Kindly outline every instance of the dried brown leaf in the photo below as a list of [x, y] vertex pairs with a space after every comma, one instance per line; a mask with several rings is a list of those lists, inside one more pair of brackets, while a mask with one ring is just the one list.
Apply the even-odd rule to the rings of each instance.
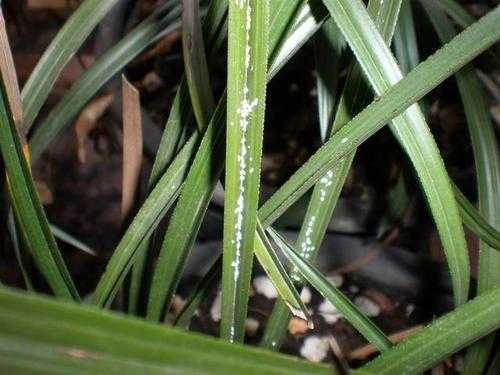
[[133, 206], [139, 182], [140, 173], [142, 162], [143, 146], [142, 129], [139, 91], [122, 75], [123, 113], [123, 166], [122, 189], [122, 200], [121, 211], [122, 219], [125, 219]]
[[[354, 350], [347, 354], [347, 359], [351, 361], [354, 360], [364, 360], [373, 354], [377, 353], [378, 349], [372, 344], [369, 344]], [[414, 334], [422, 328], [421, 324], [413, 327], [406, 329], [396, 333], [389, 336], [390, 341], [394, 344], [396, 344], [402, 341], [408, 337]]]
[[0, 69], [3, 81], [5, 85], [11, 111], [18, 130], [21, 129], [22, 117], [22, 105], [19, 87], [13, 58], [7, 34], [5, 21], [2, 10], [0, 8]]

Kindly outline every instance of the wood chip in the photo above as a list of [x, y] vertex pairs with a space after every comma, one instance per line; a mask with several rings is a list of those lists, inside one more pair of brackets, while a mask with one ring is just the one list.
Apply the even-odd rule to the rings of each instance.
[[288, 331], [294, 336], [302, 335], [308, 332], [309, 331], [308, 322], [305, 320], [298, 318], [293, 317], [289, 322], [288, 327]]

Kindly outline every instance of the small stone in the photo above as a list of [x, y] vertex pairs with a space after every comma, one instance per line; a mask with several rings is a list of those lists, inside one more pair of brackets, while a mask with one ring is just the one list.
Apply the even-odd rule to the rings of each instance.
[[257, 276], [253, 281], [253, 285], [255, 289], [256, 293], [263, 295], [268, 298], [270, 299], [274, 299], [278, 297], [278, 293], [276, 289], [270, 279], [266, 276]]
[[151, 92], [156, 90], [163, 85], [163, 80], [156, 72], [152, 71], [152, 72], [147, 73], [142, 80], [142, 82], [148, 92]]
[[349, 288], [349, 292], [351, 292], [353, 294], [357, 294], [359, 291], [359, 287], [355, 285], [351, 285]]
[[250, 336], [255, 336], [258, 330], [260, 325], [259, 321], [254, 318], [247, 318], [245, 322], [245, 332]]
[[301, 301], [305, 304], [309, 304], [310, 303], [312, 298], [312, 294], [310, 288], [306, 286], [304, 286], [300, 294]]
[[213, 321], [217, 322], [221, 320], [221, 292], [219, 292], [214, 300], [210, 310], [210, 314]]
[[389, 312], [393, 311], [396, 307], [394, 301], [385, 294], [377, 290], [373, 289], [367, 289], [364, 293], [364, 295], [370, 299], [376, 304], [380, 307], [381, 312]]
[[362, 313], [369, 317], [377, 317], [380, 313], [381, 310], [379, 306], [374, 302], [370, 299], [364, 296], [359, 296], [354, 299], [354, 301], [355, 305], [360, 309]]
[[328, 324], [332, 324], [336, 323], [339, 319], [343, 317], [342, 313], [340, 313], [336, 307], [329, 301], [325, 299], [319, 306], [318, 310], [321, 315]]
[[326, 358], [330, 347], [328, 341], [323, 338], [316, 336], [312, 336], [305, 339], [303, 345], [300, 350], [300, 354], [305, 358], [313, 362], [320, 362]]
[[181, 312], [184, 307], [186, 302], [183, 298], [176, 294], [173, 298], [172, 301], [172, 308], [173, 312], [177, 315]]
[[338, 313], [338, 309], [329, 301], [325, 299], [319, 306], [318, 311], [321, 313], [331, 314], [334, 313]]
[[343, 315], [339, 313], [336, 313], [332, 314], [321, 314], [326, 323], [332, 325], [338, 322], [343, 316]]
[[343, 285], [344, 279], [344, 278], [342, 275], [338, 274], [334, 274], [332, 275], [327, 277], [327, 278], [335, 287], [339, 288]]
[[405, 309], [405, 315], [408, 317], [413, 313], [415, 309], [415, 305], [410, 303], [410, 304], [407, 305]]
[[299, 318], [292, 318], [289, 323], [288, 327], [289, 333], [295, 336], [296, 335], [301, 335], [306, 333], [309, 329], [307, 321], [304, 320]]

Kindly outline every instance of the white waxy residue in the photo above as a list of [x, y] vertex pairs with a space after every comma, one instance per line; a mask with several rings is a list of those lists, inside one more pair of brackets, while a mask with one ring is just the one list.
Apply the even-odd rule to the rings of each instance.
[[[248, 152], [247, 139], [247, 131], [250, 115], [258, 104], [257, 98], [249, 99], [248, 77], [248, 73], [250, 66], [250, 57], [251, 53], [250, 40], [251, 18], [251, 5], [244, 0], [238, 0], [237, 3], [242, 9], [246, 4], [246, 18], [245, 27], [246, 31], [245, 62], [245, 67], [243, 97], [238, 108], [237, 112], [239, 116], [239, 125], [241, 133], [239, 148], [237, 158], [239, 174], [238, 197], [236, 201], [236, 207], [234, 212], [236, 216], [234, 239], [230, 242], [235, 245], [235, 253], [233, 262], [231, 263], [234, 273], [234, 282], [237, 283], [240, 273], [241, 251], [243, 232], [243, 224], [245, 205], [245, 185], [247, 174], [252, 173], [247, 171], [247, 156]], [[230, 341], [234, 341], [234, 326], [232, 326], [230, 332]]]
[[330, 170], [326, 172], [326, 173], [320, 180], [319, 182], [321, 187], [320, 190], [320, 201], [322, 202], [325, 200], [327, 192], [327, 188], [331, 186], [333, 182], [332, 183], [333, 176], [333, 172], [334, 171]]
[[[313, 215], [309, 219], [306, 226], [305, 235], [303, 240], [300, 244], [300, 254], [302, 258], [309, 259], [311, 253], [314, 251], [315, 247], [312, 242], [311, 234], [313, 234], [315, 222], [317, 217]], [[298, 270], [296, 268], [291, 277], [296, 281], [302, 280], [298, 274]]]
[[315, 216], [311, 216], [307, 224], [304, 239], [301, 244], [301, 256], [305, 258], [307, 258], [308, 254], [314, 251], [314, 245], [313, 247], [311, 236], [313, 233], [316, 218]]

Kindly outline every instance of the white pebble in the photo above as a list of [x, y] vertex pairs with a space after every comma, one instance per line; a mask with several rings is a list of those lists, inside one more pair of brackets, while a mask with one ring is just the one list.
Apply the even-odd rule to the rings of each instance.
[[300, 350], [300, 354], [305, 358], [313, 362], [320, 362], [325, 359], [328, 353], [330, 346], [328, 341], [323, 338], [316, 336], [312, 336], [305, 339], [303, 345]]
[[349, 288], [349, 291], [354, 294], [358, 293], [359, 291], [359, 287], [355, 285], [351, 285]]
[[336, 313], [332, 314], [321, 314], [326, 323], [332, 325], [336, 323], [343, 317], [343, 315], [339, 313]]
[[297, 92], [299, 91], [299, 87], [298, 84], [294, 83], [292, 83], [291, 85], [290, 83], [289, 90], [290, 92], [295, 93], [293, 92]]
[[407, 305], [405, 311], [406, 316], [408, 317], [413, 313], [415, 309], [415, 305], [410, 303], [410, 304]]
[[329, 301], [325, 299], [320, 305], [319, 304], [318, 310], [321, 315], [328, 324], [332, 324], [336, 323], [339, 319], [343, 317], [342, 313], [338, 311], [338, 309]]
[[300, 294], [301, 301], [305, 304], [309, 304], [310, 303], [312, 298], [312, 294], [310, 288], [306, 286], [304, 286]]
[[246, 333], [250, 336], [255, 336], [258, 330], [260, 325], [259, 321], [253, 318], [247, 318], [245, 322], [245, 329]]
[[339, 288], [343, 285], [344, 279], [344, 278], [342, 275], [338, 274], [334, 274], [332, 275], [327, 277], [327, 278], [335, 287]]
[[253, 284], [256, 292], [259, 294], [261, 294], [270, 299], [274, 299], [278, 297], [278, 293], [276, 289], [269, 278], [265, 276], [258, 276], [253, 280]]
[[325, 299], [319, 306], [318, 311], [321, 313], [331, 314], [332, 313], [338, 313], [338, 309], [329, 301]]
[[214, 300], [210, 310], [210, 314], [213, 321], [217, 322], [221, 320], [221, 292], [219, 292]]
[[359, 296], [354, 299], [354, 301], [355, 305], [360, 309], [362, 313], [363, 313], [369, 317], [375, 317], [379, 315], [381, 310], [380, 308], [375, 302], [368, 298], [364, 296]]

